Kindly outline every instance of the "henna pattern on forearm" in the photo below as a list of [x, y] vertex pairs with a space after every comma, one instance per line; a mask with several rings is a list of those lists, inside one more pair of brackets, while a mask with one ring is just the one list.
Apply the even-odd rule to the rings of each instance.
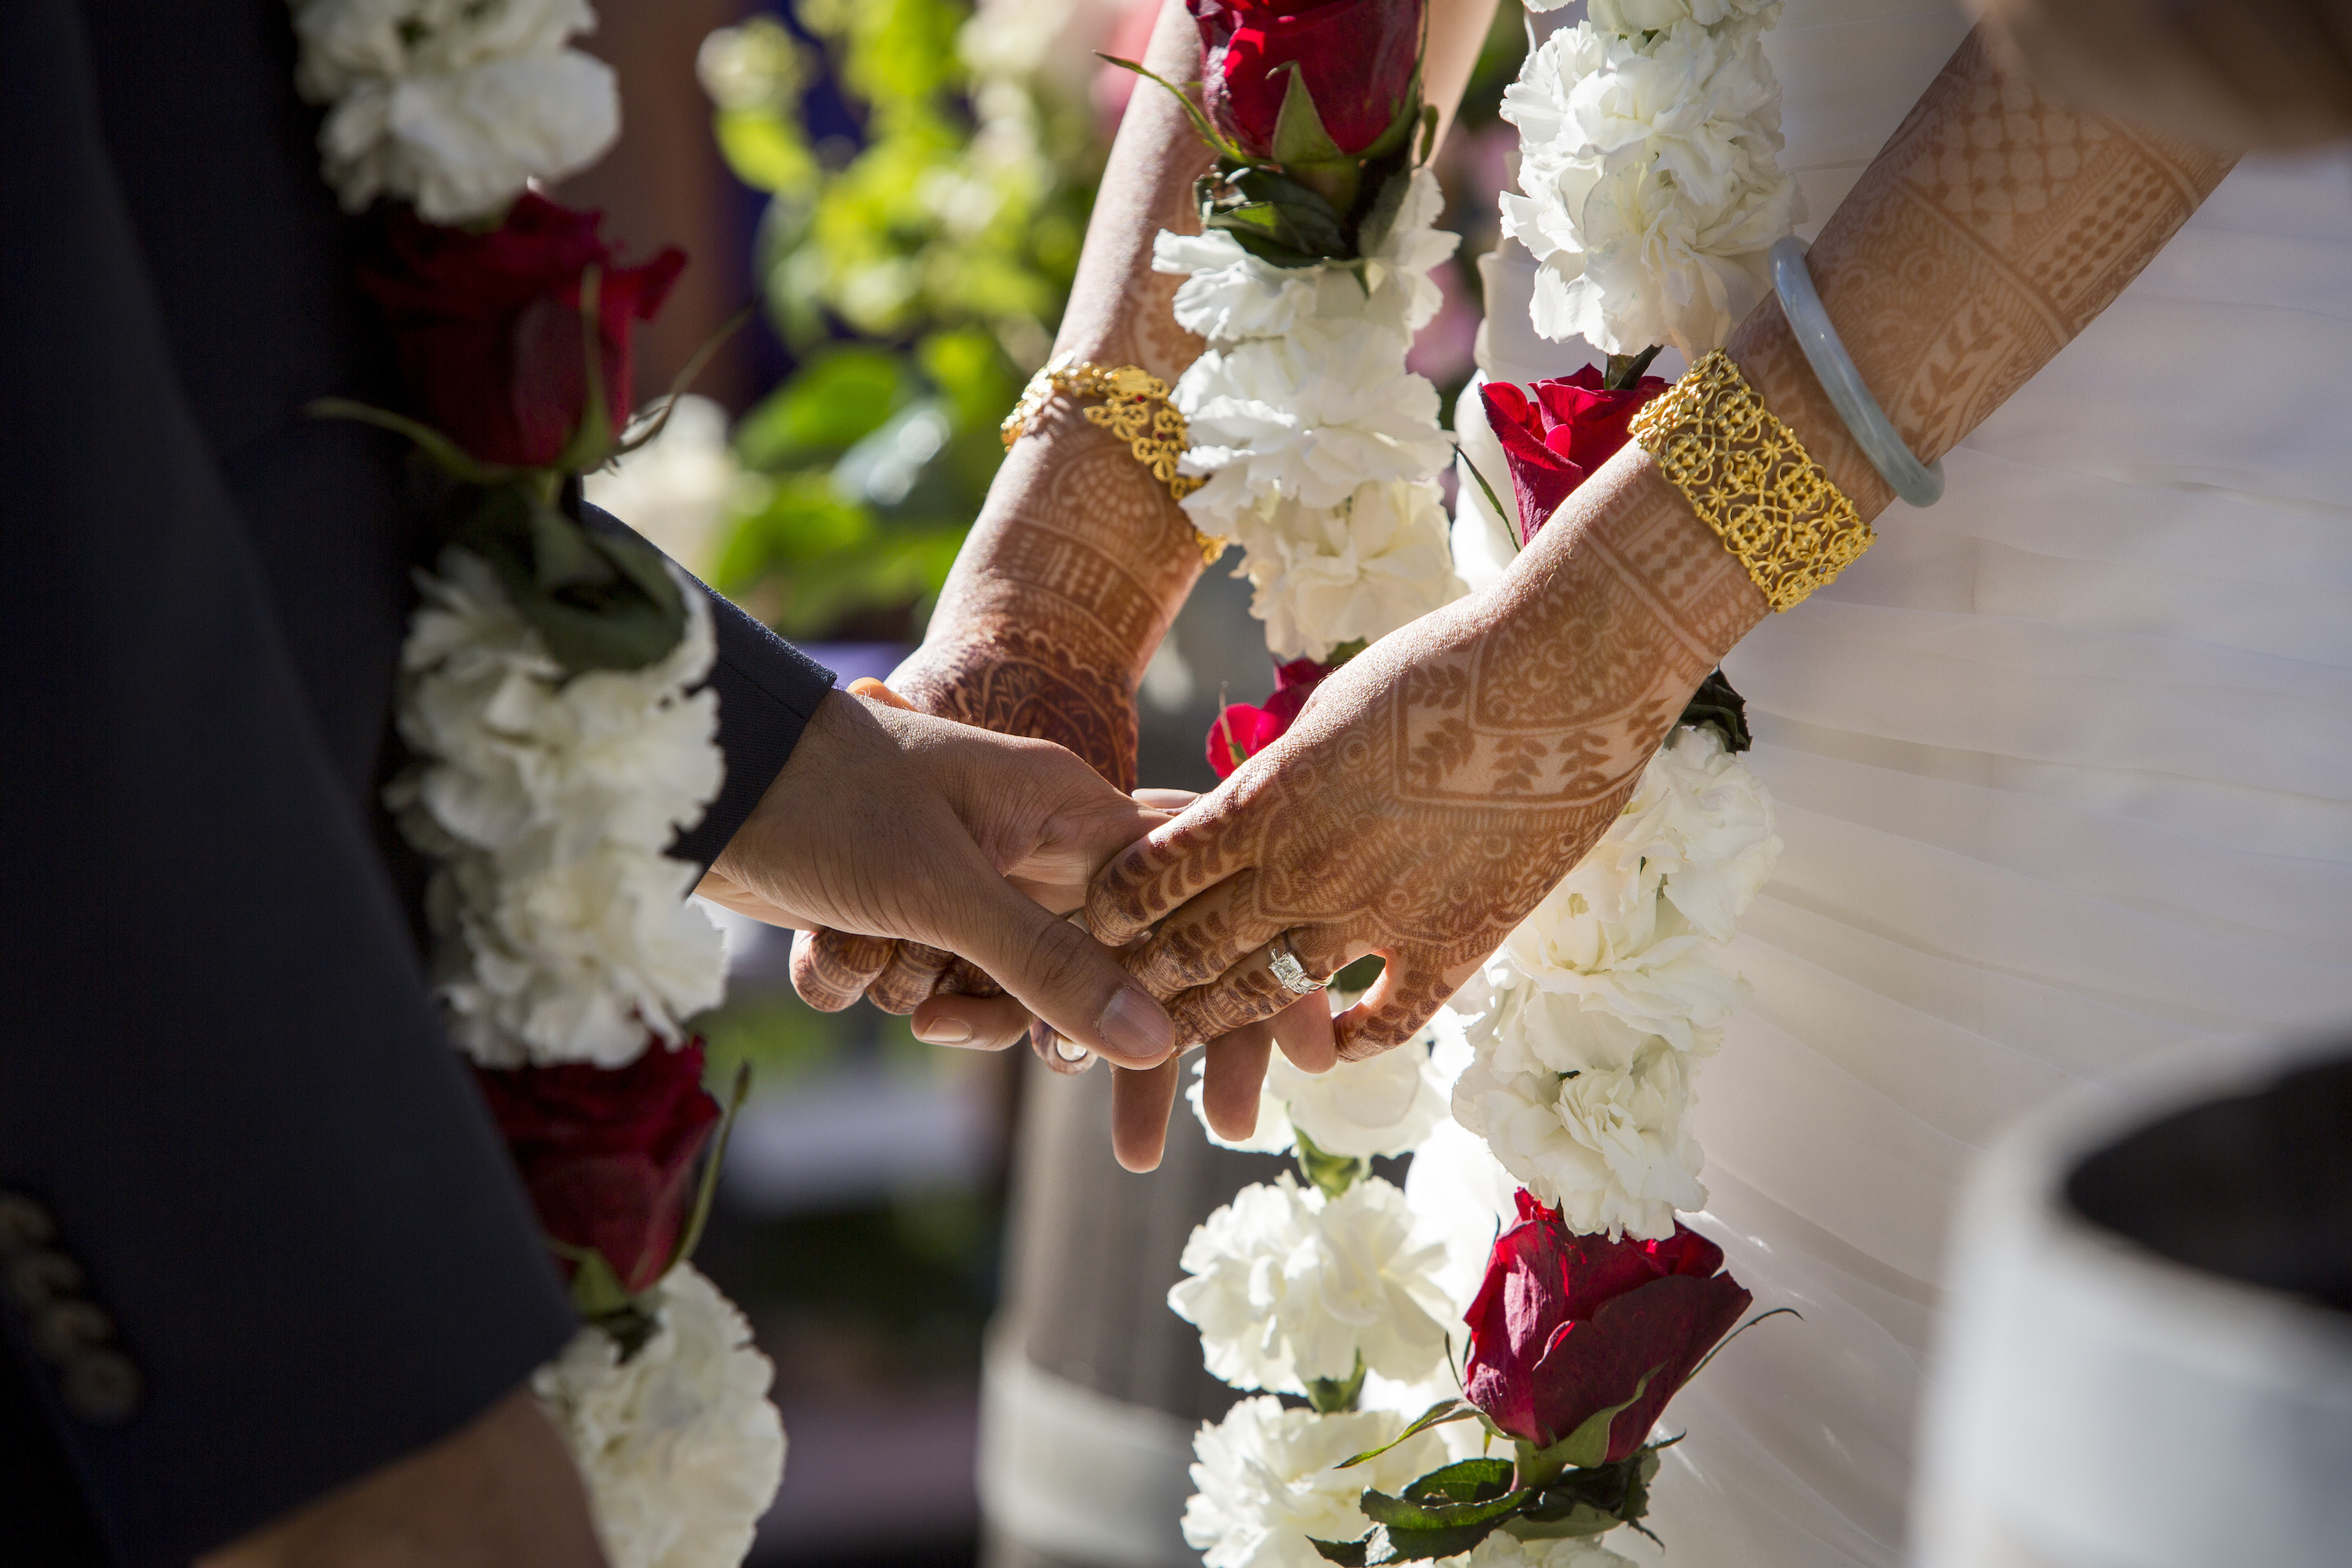
[[1219, 1033], [1272, 1012], [1290, 998], [1251, 966], [1229, 973], [1234, 957], [1286, 931], [1308, 967], [1326, 973], [1366, 950], [1390, 955], [1389, 1006], [1342, 1037], [1343, 1056], [1375, 1055], [1409, 1037], [1613, 821], [1652, 752], [1714, 661], [1694, 626], [1732, 639], [1764, 613], [1762, 602], [1716, 542], [1635, 451], [1591, 480], [1591, 492], [1546, 530], [1499, 612], [1470, 606], [1435, 616], [1360, 657], [1266, 758], [1244, 769], [1214, 817], [1133, 854], [1099, 885], [1089, 909], [1114, 937], [1142, 929], [1153, 916], [1207, 893], [1167, 920], [1130, 962], [1139, 977], [1165, 995], [1188, 1034]]
[[[2201, 149], [2053, 102], [2025, 79], [2007, 73], [1972, 33], [1888, 142], [1809, 252], [1808, 262], [1824, 305], [1861, 372], [1914, 450], [1927, 461], [1955, 447], [2087, 326], [2151, 260], [2233, 165], [2234, 155]], [[1893, 500], [1805, 365], [1774, 300], [1767, 301], [1735, 334], [1727, 349], [1764, 400], [1792, 426], [1867, 517]]]

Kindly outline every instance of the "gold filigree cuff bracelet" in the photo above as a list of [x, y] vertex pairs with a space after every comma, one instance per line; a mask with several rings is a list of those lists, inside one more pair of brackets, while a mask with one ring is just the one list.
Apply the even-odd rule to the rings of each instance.
[[[1012, 447], [1057, 392], [1077, 399], [1099, 397], [1102, 403], [1080, 409], [1085, 418], [1126, 443], [1133, 455], [1179, 503], [1207, 481], [1179, 472], [1178, 463], [1190, 445], [1185, 416], [1172, 406], [1168, 384], [1137, 366], [1102, 367], [1065, 353], [1053, 359], [1033, 377], [1001, 428], [1004, 446]], [[1193, 531], [1205, 563], [1214, 563], [1229, 542]]]
[[1719, 350], [1706, 355], [1669, 390], [1646, 405], [1632, 421], [1632, 435], [1740, 563], [1774, 612], [1789, 609], [1831, 581], [1874, 542], [1874, 530], [1788, 427], [1765, 406], [1728, 357]]

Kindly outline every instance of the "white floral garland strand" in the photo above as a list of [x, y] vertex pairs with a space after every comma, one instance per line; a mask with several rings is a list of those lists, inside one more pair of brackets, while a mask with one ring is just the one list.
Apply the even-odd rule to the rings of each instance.
[[[1518, 1184], [1558, 1207], [1573, 1231], [1670, 1236], [1676, 1212], [1704, 1205], [1697, 1146], [1685, 1129], [1695, 1059], [1715, 1048], [1743, 989], [1718, 957], [1781, 853], [1769, 794], [1711, 727], [1682, 727], [1658, 752], [1609, 834], [1513, 933], [1454, 1007], [1468, 1015], [1467, 1042], [1441, 1023], [1395, 1052], [1310, 1076], [1274, 1062], [1253, 1136], [1228, 1146], [1287, 1152], [1300, 1131], [1326, 1153], [1414, 1156], [1404, 1191], [1370, 1176], [1331, 1200], [1283, 1176], [1244, 1189], [1192, 1234], [1170, 1307], [1201, 1330], [1207, 1370], [1241, 1390], [1303, 1394], [1310, 1379], [1345, 1380], [1360, 1356], [1373, 1408], [1325, 1415], [1251, 1398], [1198, 1431], [1183, 1533], [1210, 1568], [1316, 1568], [1310, 1538], [1354, 1539], [1366, 1525], [1352, 1499], [1364, 1485], [1391, 1492], [1437, 1464], [1478, 1451], [1475, 1425], [1447, 1426], [1408, 1442], [1353, 1479], [1330, 1467], [1401, 1432], [1412, 1414], [1461, 1390], [1449, 1368], [1464, 1348], [1460, 1323]], [[1630, 1560], [1592, 1540], [1527, 1541], [1497, 1531], [1465, 1558], [1470, 1568], [1630, 1568]]]
[[[1458, 1390], [1439, 1357], [1481, 1279], [1491, 1237], [1523, 1184], [1576, 1231], [1659, 1239], [1706, 1199], [1688, 1122], [1695, 1063], [1715, 1049], [1745, 989], [1720, 955], [1781, 853], [1769, 794], [1711, 727], [1683, 727], [1660, 749], [1611, 831], [1510, 936], [1432, 1031], [1389, 1056], [1309, 1077], [1275, 1059], [1252, 1136], [1226, 1146], [1284, 1153], [1304, 1135], [1327, 1154], [1414, 1154], [1405, 1193], [1370, 1177], [1329, 1201], [1282, 1179], [1246, 1189], [1192, 1234], [1171, 1307], [1201, 1327], [1208, 1369], [1239, 1388], [1300, 1393], [1310, 1379], [1344, 1378], [1360, 1354], [1386, 1408], [1322, 1415], [1260, 1395], [1199, 1430], [1183, 1532], [1211, 1568], [1317, 1568], [1309, 1536], [1351, 1540], [1365, 1527], [1352, 1497], [1364, 1485], [1390, 1491], [1475, 1444], [1474, 1426], [1441, 1426], [1352, 1473], [1331, 1466], [1402, 1431], [1410, 1410]], [[1199, 529], [1238, 538], [1274, 651], [1322, 658], [1339, 642], [1379, 636], [1464, 593], [1443, 540], [1429, 540], [1418, 489], [1444, 458], [1434, 411], [1401, 375], [1404, 345], [1435, 306], [1425, 268], [1451, 251], [1413, 233], [1436, 216], [1433, 186], [1416, 188], [1356, 296], [1332, 290], [1331, 268], [1306, 276], [1257, 264], [1224, 236], [1159, 237], [1155, 266], [1191, 276], [1177, 296], [1178, 320], [1213, 345], [1176, 389], [1198, 444], [1187, 467], [1211, 481], [1186, 503]], [[1588, 19], [1532, 53], [1503, 110], [1523, 132], [1522, 188], [1503, 196], [1504, 227], [1538, 258], [1536, 329], [1621, 353], [1671, 342], [1693, 358], [1716, 346], [1762, 290], [1764, 252], [1796, 219], [1798, 195], [1777, 163], [1779, 90], [1758, 41], [1780, 14], [1780, 0], [1592, 0]], [[1528, 1541], [1496, 1531], [1466, 1557], [1470, 1568], [1630, 1568], [1630, 1561], [1591, 1539]], [[1463, 563], [1483, 579], [1507, 565], [1509, 542], [1492, 560]], [[1391, 265], [1412, 287], [1384, 299]]]
[[[1539, 262], [1531, 312], [1537, 331], [1555, 341], [1577, 336], [1612, 355], [1670, 343], [1693, 361], [1717, 346], [1768, 288], [1767, 251], [1802, 216], [1796, 184], [1779, 165], [1780, 88], [1761, 49], [1761, 35], [1780, 19], [1781, 0], [1591, 0], [1587, 19], [1553, 34], [1528, 55], [1500, 110], [1521, 132], [1520, 191], [1500, 195], [1503, 233], [1523, 243]], [[1549, 11], [1565, 0], [1529, 1], [1529, 10]]]
[[[622, 1067], [724, 995], [724, 949], [708, 917], [686, 903], [696, 871], [665, 853], [677, 832], [698, 821], [721, 783], [715, 694], [697, 690], [715, 657], [708, 602], [681, 577], [688, 623], [677, 647], [648, 668], [566, 675], [481, 558], [453, 547], [420, 582], [424, 595], [404, 644], [398, 726], [419, 761], [386, 792], [405, 835], [437, 859], [427, 910], [440, 942], [436, 979], [460, 1047], [487, 1067], [570, 1061]], [[410, 201], [426, 222], [454, 225], [495, 216], [534, 179], [554, 181], [595, 161], [618, 134], [618, 103], [611, 68], [565, 44], [595, 23], [586, 0], [292, 0], [299, 91], [330, 108], [320, 136], [324, 175], [352, 212], [383, 196]], [[778, 1412], [765, 1396], [773, 1374], [741, 1316], [702, 1275], [682, 1263], [660, 1282], [660, 1324], [634, 1357], [593, 1326], [533, 1376], [534, 1391], [580, 1464], [601, 1541], [614, 1568], [736, 1568], [780, 1485], [786, 1446]]]
[[620, 108], [612, 68], [566, 44], [572, 37], [593, 30], [596, 19], [586, 0], [293, 0], [294, 25], [300, 46], [296, 85], [308, 100], [331, 105], [319, 137], [324, 173], [348, 211], [362, 211], [379, 195], [410, 201], [426, 222], [452, 226], [497, 214], [534, 178], [551, 183], [596, 162], [618, 136]]
[[411, 841], [439, 858], [426, 903], [440, 944], [435, 977], [459, 1046], [486, 1068], [580, 1061], [617, 1068], [643, 1054], [650, 1035], [672, 1045], [683, 1038], [682, 1021], [724, 997], [724, 948], [715, 925], [688, 901], [696, 868], [666, 853], [677, 832], [698, 821], [722, 780], [715, 692], [696, 690], [715, 658], [709, 604], [679, 576], [688, 617], [684, 637], [666, 658], [640, 670], [567, 673], [513, 605], [492, 568], [478, 555], [454, 547], [442, 555], [439, 575], [419, 574], [423, 596], [403, 650], [404, 686], [396, 722], [419, 761], [387, 793]]
[[1174, 300], [1175, 320], [1211, 345], [1180, 378], [1171, 399], [1188, 420], [1192, 445], [1181, 468], [1208, 482], [1182, 503], [1199, 531], [1236, 541], [1271, 649], [1283, 658], [1326, 658], [1339, 644], [1379, 638], [1465, 592], [1452, 570], [1439, 473], [1453, 458], [1434, 386], [1404, 367], [1413, 333], [1435, 315], [1442, 298], [1428, 272], [1454, 251], [1459, 237], [1432, 227], [1444, 205], [1434, 176], [1425, 169], [1392, 180], [1364, 226], [1363, 259], [1307, 268], [1280, 268], [1254, 258], [1223, 231], [1156, 237], [1154, 269], [1189, 276]]
[[1507, 940], [1483, 971], [1484, 998], [1466, 989], [1453, 1005], [1470, 1012], [1471, 1060], [1452, 1091], [1455, 1120], [1484, 1139], [1505, 1170], [1577, 1231], [1658, 1240], [1673, 1234], [1676, 1214], [1705, 1206], [1701, 1152], [1687, 1125], [1696, 1060], [1715, 1051], [1746, 987], [1720, 961], [1736, 922], [1770, 876], [1781, 849], [1769, 792], [1711, 727], [1682, 727], [1652, 759], [1635, 793], [1605, 837]]

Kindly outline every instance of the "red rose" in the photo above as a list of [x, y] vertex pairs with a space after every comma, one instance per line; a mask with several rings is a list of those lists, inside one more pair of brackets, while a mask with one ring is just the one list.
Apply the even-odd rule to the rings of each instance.
[[1637, 1452], [1664, 1407], [1711, 1348], [1729, 1331], [1751, 1302], [1750, 1294], [1721, 1269], [1721, 1248], [1681, 1225], [1663, 1242], [1570, 1234], [1557, 1215], [1522, 1190], [1517, 1195], [1519, 1222], [1497, 1237], [1484, 1282], [1465, 1319], [1473, 1333], [1467, 1359], [1465, 1394], [1500, 1429], [1539, 1448], [1550, 1448], [1612, 1407], [1624, 1406], [1609, 1423], [1605, 1453], [1571, 1456], [1571, 1464], [1615, 1463]]
[[477, 1077], [524, 1180], [545, 1232], [559, 1242], [600, 1252], [630, 1293], [656, 1283], [676, 1249], [694, 1196], [692, 1176], [698, 1156], [721, 1117], [719, 1104], [701, 1088], [705, 1052], [698, 1039], [673, 1051], [656, 1041], [635, 1062], [614, 1070], [579, 1063], [499, 1070], [478, 1069]]
[[1334, 668], [1303, 658], [1277, 668], [1277, 688], [1263, 708], [1244, 704], [1225, 706], [1208, 735], [1207, 760], [1219, 779], [1227, 777], [1246, 760], [1286, 733], [1307, 699]]
[[1353, 157], [1378, 142], [1410, 105], [1423, 37], [1423, 0], [1187, 0], [1204, 46], [1203, 92], [1209, 114], [1223, 133], [1254, 157], [1273, 160], [1281, 108], [1297, 67], [1328, 135], [1341, 153]]
[[1628, 442], [1631, 418], [1648, 401], [1666, 389], [1667, 384], [1658, 377], [1642, 377], [1633, 388], [1617, 391], [1603, 390], [1601, 371], [1590, 364], [1570, 376], [1535, 383], [1526, 390], [1510, 384], [1488, 382], [1481, 385], [1482, 400], [1489, 424], [1504, 447], [1521, 523], [1521, 545], [1530, 542], [1571, 492]]
[[362, 268], [362, 285], [385, 308], [403, 370], [422, 417], [485, 462], [536, 467], [553, 463], [578, 430], [587, 405], [580, 285], [587, 268], [600, 268], [598, 319], [603, 387], [613, 431], [617, 435], [631, 408], [632, 333], [635, 321], [652, 319], [685, 262], [683, 253], [670, 247], [639, 267], [616, 267], [612, 247], [598, 235], [602, 214], [575, 212], [528, 192], [516, 200], [500, 226], [485, 234], [425, 224], [404, 207], [387, 225], [388, 258]]

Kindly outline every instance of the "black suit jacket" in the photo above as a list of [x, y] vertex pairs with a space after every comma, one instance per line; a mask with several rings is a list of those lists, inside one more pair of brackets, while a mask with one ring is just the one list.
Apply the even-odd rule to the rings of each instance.
[[[0, 1562], [176, 1563], [465, 1423], [562, 1344], [572, 1320], [502, 1149], [435, 1015], [378, 791], [393, 763], [389, 695], [415, 564], [431, 558], [436, 520], [414, 495], [399, 441], [299, 412], [324, 394], [396, 403], [387, 342], [352, 280], [356, 231], [319, 176], [315, 111], [293, 92], [294, 50], [285, 0], [8, 0], [0, 23], [0, 773], [5, 1012], [0, 1028], [0, 1271], [16, 1286], [0, 1317]], [[725, 794], [679, 853], [708, 860], [772, 779], [832, 678], [721, 601], [719, 606]], [[128, 1366], [137, 1381], [99, 1399], [79, 1373]]]

